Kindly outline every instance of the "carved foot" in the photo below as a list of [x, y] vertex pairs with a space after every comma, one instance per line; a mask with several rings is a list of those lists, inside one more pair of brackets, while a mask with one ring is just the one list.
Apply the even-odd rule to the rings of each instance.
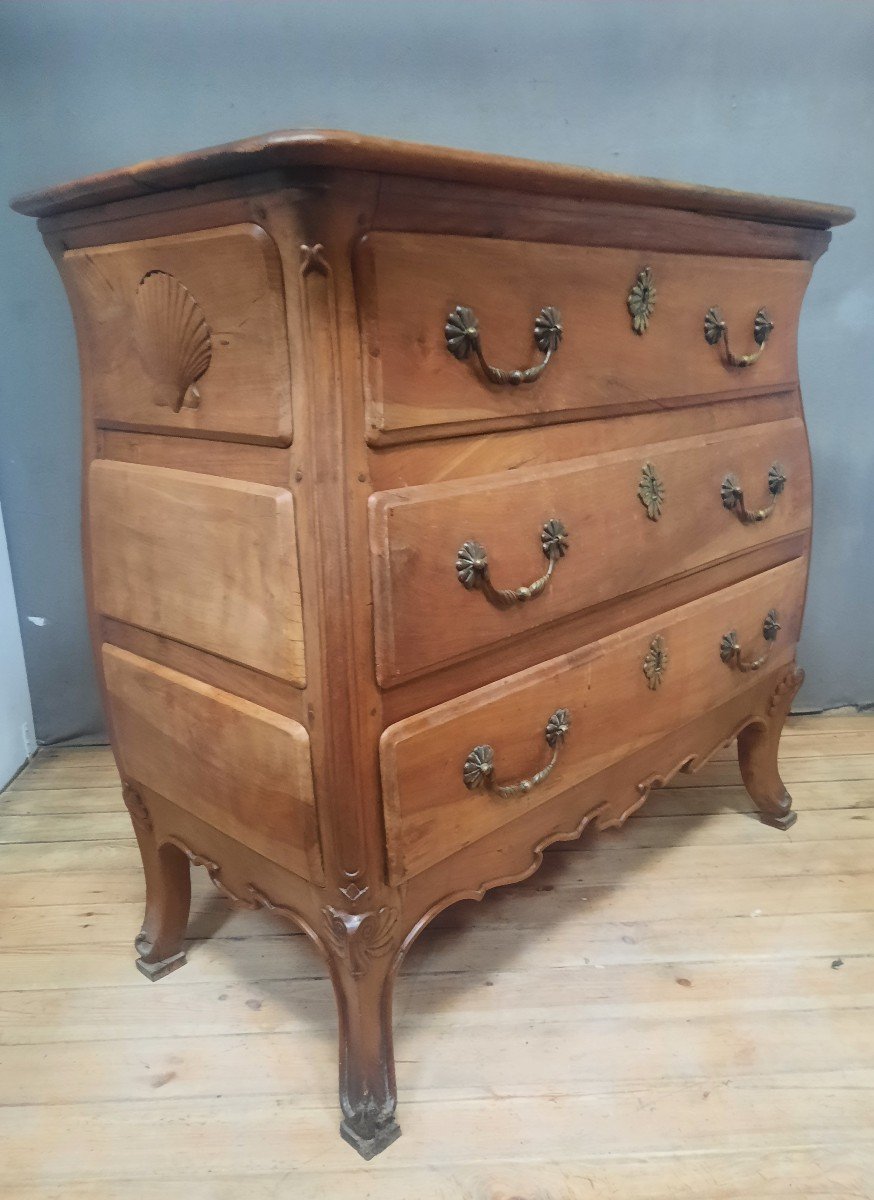
[[400, 1136], [401, 1130], [395, 1119], [396, 1087], [392, 1038], [391, 1006], [395, 964], [401, 941], [393, 936], [399, 913], [393, 905], [383, 905], [364, 913], [350, 913], [327, 905], [323, 910], [326, 944], [338, 1008], [340, 1039], [340, 1065], [339, 1094], [342, 1117], [339, 1133], [364, 1159], [372, 1159]]
[[345, 1117], [340, 1126], [340, 1135], [350, 1145], [366, 1160], [370, 1160], [387, 1148], [402, 1134], [394, 1114], [394, 1106], [392, 1102], [386, 1112], [373, 1099], [366, 1100], [354, 1115]]
[[185, 950], [181, 950], [168, 958], [154, 962], [149, 962], [142, 958], [138, 958], [135, 965], [139, 971], [151, 981], [155, 982], [183, 966], [187, 960]]

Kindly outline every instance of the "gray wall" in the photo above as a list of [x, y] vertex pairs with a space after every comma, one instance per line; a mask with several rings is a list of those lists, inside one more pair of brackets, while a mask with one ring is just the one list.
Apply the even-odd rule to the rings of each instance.
[[[874, 316], [874, 6], [861, 0], [700, 0], [696, 2], [515, 2], [264, 3], [259, 0], [35, 3], [6, 0], [0, 6], [0, 196], [143, 159], [288, 126], [329, 126], [638, 173], [852, 204], [860, 211], [817, 268], [802, 318], [801, 369], [816, 470], [815, 551], [802, 654], [809, 675], [800, 703], [808, 708], [874, 701], [874, 658], [871, 635], [872, 555], [872, 320]], [[2, 211], [0, 485], [39, 737], [48, 741], [100, 732], [101, 718], [87, 647], [78, 554], [78, 388], [74, 338], [63, 292], [31, 221]]]

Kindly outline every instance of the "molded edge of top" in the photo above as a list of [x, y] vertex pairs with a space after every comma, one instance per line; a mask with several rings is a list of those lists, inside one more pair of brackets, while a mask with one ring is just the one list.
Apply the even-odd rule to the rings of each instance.
[[849, 222], [856, 215], [852, 208], [649, 178], [639, 178], [590, 169], [421, 144], [334, 130], [286, 130], [220, 145], [185, 154], [148, 161], [17, 196], [11, 202], [12, 209], [28, 216], [45, 217], [113, 202], [274, 169], [312, 166], [387, 173], [575, 198], [646, 205], [824, 229]]

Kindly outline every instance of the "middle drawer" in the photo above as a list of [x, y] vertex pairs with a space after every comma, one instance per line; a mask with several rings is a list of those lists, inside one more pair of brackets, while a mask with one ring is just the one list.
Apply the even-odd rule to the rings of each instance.
[[507, 638], [807, 528], [810, 522], [810, 469], [803, 421], [794, 418], [575, 459], [550, 467], [382, 492], [371, 497], [370, 530], [373, 561], [377, 674], [381, 686], [390, 686], [440, 665], [458, 661]]

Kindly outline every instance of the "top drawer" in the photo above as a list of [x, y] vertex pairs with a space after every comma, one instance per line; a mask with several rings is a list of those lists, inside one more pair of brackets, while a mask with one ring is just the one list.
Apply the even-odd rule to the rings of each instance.
[[64, 254], [63, 271], [77, 312], [83, 369], [97, 423], [171, 433], [203, 433], [273, 444], [289, 445], [292, 435], [289, 363], [284, 294], [280, 261], [275, 243], [258, 225], [242, 224], [219, 229], [71, 251]]
[[[356, 283], [366, 355], [367, 440], [373, 444], [463, 432], [485, 422], [504, 428], [646, 408], [658, 400], [772, 389], [796, 379], [796, 333], [798, 314], [811, 269], [809, 262], [711, 257], [447, 236], [378, 232], [363, 238], [356, 253]], [[533, 366], [545, 358], [536, 341], [535, 322], [544, 307], [559, 310], [562, 340], [537, 379], [519, 384], [489, 382], [473, 350], [460, 360], [448, 351], [446, 321], [459, 305], [475, 314], [481, 351], [488, 364], [511, 372]], [[648, 267], [655, 294], [644, 333], [635, 332], [628, 299], [642, 271]], [[726, 325], [731, 353], [738, 358], [758, 352], [763, 331], [767, 336], [761, 359], [745, 367], [730, 364], [724, 334], [715, 345], [705, 339], [705, 316], [712, 307]], [[758, 310], [764, 309], [773, 330], [755, 324]], [[549, 326], [537, 330], [546, 345]]]

